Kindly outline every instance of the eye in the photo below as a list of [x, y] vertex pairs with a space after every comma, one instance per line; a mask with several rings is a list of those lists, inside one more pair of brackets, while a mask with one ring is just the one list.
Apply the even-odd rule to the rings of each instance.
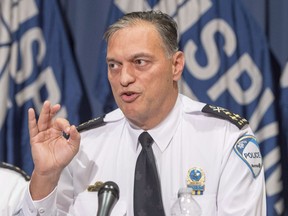
[[142, 59], [136, 59], [135, 62], [136, 65], [141, 66], [145, 66], [147, 63], [147, 61]]
[[119, 68], [119, 64], [118, 64], [114, 62], [108, 62], [108, 68], [112, 70], [117, 70]]

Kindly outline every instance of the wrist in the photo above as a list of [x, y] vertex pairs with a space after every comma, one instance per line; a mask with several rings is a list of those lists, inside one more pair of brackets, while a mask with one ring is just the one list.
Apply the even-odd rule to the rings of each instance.
[[54, 190], [58, 183], [60, 176], [61, 172], [59, 173], [54, 173], [47, 175], [43, 175], [33, 171], [30, 182], [29, 190], [32, 198], [34, 200], [40, 200], [46, 197]]

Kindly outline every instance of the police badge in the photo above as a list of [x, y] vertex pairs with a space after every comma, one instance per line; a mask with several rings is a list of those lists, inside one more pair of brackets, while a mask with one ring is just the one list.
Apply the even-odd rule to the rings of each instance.
[[205, 175], [202, 169], [195, 167], [194, 167], [190, 169], [189, 170], [187, 174], [187, 180], [186, 178], [187, 183], [187, 187], [192, 188], [192, 194], [195, 195], [203, 195], [203, 193], [205, 189]]

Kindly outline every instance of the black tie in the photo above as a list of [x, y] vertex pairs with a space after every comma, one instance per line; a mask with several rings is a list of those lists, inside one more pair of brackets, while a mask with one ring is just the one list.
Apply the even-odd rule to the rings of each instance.
[[137, 160], [135, 172], [134, 187], [134, 216], [165, 216], [162, 200], [160, 182], [158, 178], [158, 175], [153, 152], [152, 148], [153, 139], [148, 132], [142, 132], [139, 137], [139, 141], [142, 145], [142, 149], [139, 155]]

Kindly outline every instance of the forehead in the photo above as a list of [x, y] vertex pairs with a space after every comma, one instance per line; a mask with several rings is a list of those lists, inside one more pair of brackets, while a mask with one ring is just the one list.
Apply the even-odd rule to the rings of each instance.
[[113, 50], [113, 54], [117, 46], [117, 52], [120, 52], [126, 50], [136, 51], [136, 49], [142, 49], [142, 51], [146, 49], [151, 51], [156, 49], [160, 49], [165, 50], [162, 38], [156, 28], [155, 25], [149, 22], [140, 20], [142, 21], [136, 21], [132, 23], [127, 26], [116, 31], [110, 37], [108, 41], [108, 47], [107, 51], [108, 53]]
[[[108, 44], [112, 41], [118, 38], [119, 36], [124, 35], [125, 38], [133, 36], [138, 37], [142, 35], [142, 36], [146, 36], [153, 37], [157, 38], [162, 41], [162, 38], [156, 27], [156, 25], [150, 22], [143, 20], [135, 20], [125, 24], [120, 28], [118, 29], [112, 34], [111, 34], [107, 42], [108, 42]], [[137, 39], [141, 39], [143, 37], [141, 37]]]

